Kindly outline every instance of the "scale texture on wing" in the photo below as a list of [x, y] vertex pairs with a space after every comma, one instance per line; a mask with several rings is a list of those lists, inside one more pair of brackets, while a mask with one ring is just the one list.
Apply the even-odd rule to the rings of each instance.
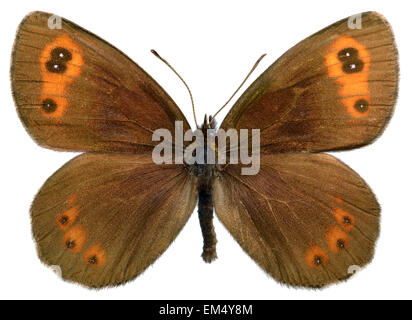
[[280, 154], [262, 156], [260, 173], [248, 176], [240, 174], [241, 165], [230, 165], [215, 179], [213, 197], [217, 216], [240, 245], [265, 271], [277, 280], [288, 285], [308, 287], [320, 287], [350, 277], [352, 268], [362, 267], [372, 259], [376, 240], [379, 232], [379, 206], [370, 188], [355, 172], [334, 157], [324, 154]]
[[221, 129], [260, 129], [261, 150], [266, 153], [306, 151], [313, 152], [354, 148], [370, 143], [381, 133], [392, 114], [398, 90], [398, 61], [396, 45], [390, 26], [382, 16], [374, 12], [362, 13], [362, 29], [351, 29], [348, 25], [349, 18], [340, 21], [320, 31], [304, 40], [289, 50], [263, 73], [245, 92], [230, 111], [222, 123]]
[[98, 287], [118, 285], [134, 278], [155, 261], [168, 247], [185, 224], [195, 207], [197, 198], [196, 179], [188, 173], [184, 165], [155, 165], [149, 155], [107, 154], [83, 154], [70, 161], [47, 180], [35, 198], [31, 210], [34, 237], [38, 245], [39, 256], [43, 262], [49, 265], [57, 265], [62, 269], [62, 278], [92, 287]]
[[67, 20], [62, 19], [61, 28], [49, 29], [51, 14], [35, 12], [28, 15], [19, 26], [14, 46], [12, 58], [11, 76], [13, 93], [19, 115], [27, 130], [38, 144], [54, 149], [80, 151], [121, 152], [139, 153], [150, 150], [158, 143], [152, 139], [153, 131], [160, 128], [167, 129], [174, 133], [175, 121], [182, 120], [185, 131], [191, 128], [180, 110], [163, 89], [142, 69], [125, 55], [105, 41]]

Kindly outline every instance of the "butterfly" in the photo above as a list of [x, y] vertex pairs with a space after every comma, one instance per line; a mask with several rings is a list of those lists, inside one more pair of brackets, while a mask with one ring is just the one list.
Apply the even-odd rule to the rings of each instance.
[[[41, 146], [57, 150], [84, 152], [67, 163], [48, 179], [35, 197], [31, 209], [32, 228], [41, 261], [48, 265], [61, 267], [62, 278], [93, 288], [120, 285], [138, 276], [168, 248], [185, 224], [197, 205], [201, 228], [204, 237], [203, 258], [208, 263], [216, 258], [216, 237], [213, 227], [213, 212], [247, 254], [267, 273], [279, 282], [290, 286], [319, 288], [348, 278], [357, 270], [371, 261], [379, 231], [380, 207], [371, 189], [361, 177], [338, 159], [322, 152], [359, 148], [372, 142], [382, 133], [392, 114], [398, 91], [398, 54], [390, 24], [379, 13], [369, 12], [358, 15], [362, 26], [350, 25], [351, 17], [341, 20], [307, 38], [290, 49], [252, 83], [230, 110], [220, 126], [223, 130], [260, 129], [260, 170], [252, 175], [241, 174], [242, 164], [155, 164], [151, 155], [158, 141], [153, 141], [153, 132], [162, 127], [176, 134], [175, 123], [180, 120], [185, 131], [190, 130], [190, 125], [181, 111], [165, 91], [141, 68], [120, 51], [95, 35], [64, 19], [59, 20], [60, 25], [50, 27], [51, 13], [33, 12], [26, 16], [19, 26], [12, 54], [11, 73], [12, 90], [18, 113], [28, 133]], [[206, 119], [199, 130], [216, 129], [212, 118]]]

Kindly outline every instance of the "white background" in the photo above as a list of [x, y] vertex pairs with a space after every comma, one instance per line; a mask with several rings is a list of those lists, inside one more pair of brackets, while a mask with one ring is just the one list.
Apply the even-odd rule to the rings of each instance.
[[[124, 1], [11, 1], [0, 13], [1, 34], [0, 63], [1, 124], [0, 207], [0, 298], [159, 299], [311, 299], [411, 298], [412, 236], [410, 132], [412, 115], [410, 106], [412, 99], [411, 61], [412, 53], [410, 34], [412, 27], [406, 1], [266, 1]], [[251, 78], [248, 85], [278, 57], [299, 41], [334, 22], [350, 15], [364, 11], [375, 10], [385, 15], [393, 27], [399, 49], [401, 77], [399, 98], [394, 116], [382, 137], [372, 145], [357, 150], [340, 153], [336, 155], [358, 172], [374, 190], [382, 207], [381, 235], [378, 241], [375, 258], [367, 268], [348, 281], [322, 290], [293, 289], [282, 286], [264, 273], [244, 252], [215, 218], [215, 224], [218, 240], [218, 259], [210, 265], [201, 260], [202, 240], [196, 211], [176, 240], [162, 256], [138, 278], [121, 287], [96, 291], [62, 281], [38, 260], [31, 234], [29, 207], [34, 195], [47, 178], [75, 154], [51, 151], [37, 146], [25, 131], [16, 113], [10, 90], [9, 72], [11, 51], [17, 26], [25, 15], [34, 9], [53, 13], [69, 19], [105, 39], [127, 54], [156, 79], [176, 101], [193, 125], [189, 98], [183, 86], [172, 72], [149, 52], [153, 47], [178, 70], [189, 84], [194, 94], [198, 117], [215, 112], [232, 93], [262, 52], [268, 54]], [[220, 122], [230, 106], [217, 118]]]

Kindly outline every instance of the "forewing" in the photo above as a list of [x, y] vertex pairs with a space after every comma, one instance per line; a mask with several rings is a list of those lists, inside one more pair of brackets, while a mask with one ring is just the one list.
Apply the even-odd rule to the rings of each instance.
[[373, 257], [374, 247], [379, 231], [379, 218], [380, 208], [370, 188], [354, 171], [332, 156], [324, 154], [278, 154], [262, 156], [260, 173], [253, 175], [240, 175], [240, 165], [230, 165], [215, 178], [213, 195], [215, 209], [219, 219], [245, 251], [269, 274], [277, 280], [290, 286], [321, 287], [348, 278], [352, 273], [368, 263]]
[[188, 174], [185, 166], [173, 165], [154, 165], [150, 156], [144, 155], [112, 154], [85, 154], [75, 158], [60, 169], [45, 183], [35, 198], [31, 209], [33, 233], [38, 246], [38, 252], [41, 260], [47, 264], [61, 267], [63, 279], [76, 282], [91, 287], [99, 287], [119, 285], [134, 278], [142, 272], [162, 254], [175, 238], [188, 219], [196, 204], [197, 194], [195, 178]]
[[37, 143], [50, 148], [76, 151], [135, 152], [150, 150], [157, 142], [152, 141], [153, 130], [164, 128], [174, 132], [175, 120], [183, 121], [184, 129], [190, 128], [186, 119], [174, 102], [165, 92], [147, 73], [121, 52], [100, 38], [65, 19], [61, 19], [61, 28], [50, 29], [48, 24], [54, 21], [50, 13], [34, 12], [24, 18], [18, 29], [12, 56], [11, 75], [13, 94], [19, 115], [27, 130]]
[[353, 148], [370, 143], [381, 133], [392, 114], [398, 90], [398, 63], [397, 50], [392, 31], [387, 21], [378, 13], [369, 12], [361, 14], [361, 29], [351, 28], [351, 18], [344, 19], [307, 38], [289, 50], [263, 73], [245, 92], [230, 111], [222, 123], [222, 129], [260, 129], [261, 148], [263, 152], [323, 151]]

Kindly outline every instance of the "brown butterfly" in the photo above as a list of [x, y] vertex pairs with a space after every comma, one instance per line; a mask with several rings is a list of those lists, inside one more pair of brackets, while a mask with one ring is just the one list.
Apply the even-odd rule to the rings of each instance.
[[[175, 133], [175, 121], [182, 121], [184, 130], [191, 130], [187, 120], [169, 96], [148, 74], [121, 52], [103, 40], [63, 18], [58, 27], [50, 27], [51, 14], [35, 12], [25, 17], [18, 30], [12, 55], [11, 74], [13, 94], [19, 115], [28, 132], [39, 145], [54, 149], [86, 152], [66, 164], [47, 180], [35, 198], [31, 210], [33, 230], [40, 258], [45, 264], [59, 266], [65, 279], [96, 288], [122, 284], [140, 274], [165, 251], [185, 224], [198, 202], [198, 212], [204, 240], [203, 257], [208, 263], [216, 257], [216, 239], [212, 223], [213, 211], [245, 251], [269, 274], [278, 281], [292, 286], [319, 287], [348, 278], [355, 268], [364, 266], [372, 259], [379, 230], [380, 207], [370, 188], [355, 172], [334, 157], [320, 152], [357, 148], [370, 143], [380, 134], [391, 117], [398, 90], [398, 61], [396, 45], [389, 23], [380, 14], [369, 12], [358, 15], [362, 26], [354, 26], [344, 19], [307, 38], [288, 51], [264, 72], [245, 92], [224, 119], [221, 129], [260, 129], [260, 171], [254, 175], [241, 175], [242, 164], [209, 165], [154, 164], [152, 150], [159, 143], [151, 138], [155, 129], [163, 128]], [[215, 123], [206, 119], [200, 130], [212, 129]]]

